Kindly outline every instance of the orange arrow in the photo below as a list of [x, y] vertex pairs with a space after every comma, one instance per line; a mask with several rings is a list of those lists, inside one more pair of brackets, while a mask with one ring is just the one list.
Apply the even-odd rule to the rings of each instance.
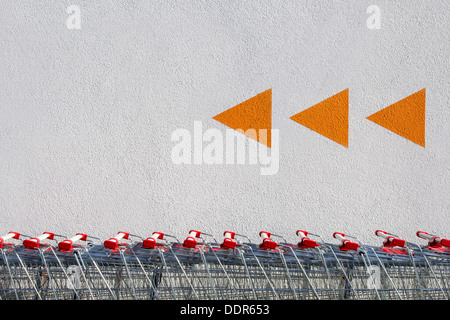
[[349, 90], [347, 89], [289, 118], [290, 119], [336, 142], [348, 148], [348, 119], [349, 111], [348, 96]]
[[367, 117], [367, 119], [403, 137], [425, 148], [425, 88], [415, 93]]
[[[244, 130], [243, 135], [244, 134], [253, 139], [254, 139], [270, 148], [271, 146], [271, 135], [272, 113], [272, 92], [270, 88], [269, 90], [265, 91], [213, 117], [216, 120], [235, 130]], [[254, 135], [248, 133], [247, 129], [255, 129], [257, 134], [256, 140]], [[260, 135], [260, 129], [267, 129], [267, 136]]]

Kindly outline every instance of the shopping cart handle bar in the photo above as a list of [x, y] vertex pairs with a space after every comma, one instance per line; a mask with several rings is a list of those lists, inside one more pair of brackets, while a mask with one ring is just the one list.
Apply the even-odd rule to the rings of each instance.
[[354, 251], [358, 250], [359, 246], [359, 244], [354, 242], [348, 241], [350, 240], [344, 240], [340, 246], [340, 249], [341, 251], [356, 250]]
[[87, 241], [87, 239], [88, 235], [86, 234], [81, 233], [77, 233], [76, 235], [77, 239], [79, 236], [79, 240], [82, 241]]
[[55, 234], [55, 233], [48, 232], [44, 232], [43, 235], [42, 235], [36, 238], [40, 238], [42, 240], [46, 239], [53, 240], [54, 240]]
[[340, 240], [344, 239], [345, 235], [344, 233], [336, 232], [334, 232], [333, 235], [333, 237]]
[[10, 239], [19, 239], [20, 235], [21, 234], [16, 232], [10, 231], [9, 233], [1, 237], [0, 238], [0, 248], [3, 248], [5, 244], [6, 245], [12, 245], [4, 242]]
[[195, 238], [189, 237], [187, 237], [184, 242], [183, 245], [184, 247], [189, 248], [195, 248], [197, 244], [197, 240], [196, 242]]
[[270, 238], [271, 234], [270, 232], [264, 231], [260, 231], [259, 236], [262, 237], [266, 238]]
[[386, 238], [387, 234], [387, 232], [385, 231], [380, 230], [376, 230], [375, 233], [375, 235], [379, 237]]
[[415, 234], [419, 237], [423, 239], [429, 240], [429, 246], [431, 247], [435, 247], [435, 248], [443, 246], [450, 247], [450, 240], [448, 239], [444, 239], [434, 235], [421, 231], [419, 231]]
[[36, 237], [24, 240], [23, 243], [24, 246], [29, 249], [34, 249], [38, 248], [42, 245], [44, 245], [40, 242], [46, 239], [53, 240], [54, 240], [55, 233], [48, 232], [44, 232], [44, 233]]
[[198, 238], [200, 237], [202, 232], [200, 231], [194, 230], [190, 230], [189, 232], [190, 236]]
[[119, 231], [119, 232], [115, 238], [120, 237], [120, 235], [124, 235], [120, 238], [117, 239], [120, 239], [122, 238], [128, 240], [130, 235], [130, 233], [121, 231]]
[[223, 242], [220, 246], [223, 249], [235, 249], [236, 245], [237, 247], [237, 242], [234, 240], [230, 238], [225, 238]]
[[308, 235], [308, 232], [303, 230], [297, 230], [296, 233], [297, 236], [304, 237]]
[[314, 248], [320, 245], [317, 242], [306, 237], [305, 237], [298, 243], [298, 247], [301, 248]]
[[434, 236], [435, 238], [435, 236], [426, 232], [422, 231], [417, 231], [416, 235], [420, 238], [428, 240], [431, 240]]
[[234, 248], [238, 245], [236, 239], [235, 241], [235, 237], [236, 233], [231, 231], [225, 231], [223, 235], [225, 236], [224, 240], [220, 246], [223, 249], [236, 249]]
[[185, 240], [183, 244], [184, 247], [189, 248], [194, 248], [197, 246], [197, 242], [196, 238], [200, 238], [201, 234], [201, 232], [196, 230], [190, 230], [189, 233], [189, 235]]
[[69, 251], [73, 249], [73, 244], [78, 241], [87, 241], [87, 234], [79, 233], [77, 233], [74, 237], [61, 241], [58, 245], [60, 251]]
[[388, 237], [385, 242], [385, 246], [388, 247], [390, 243], [392, 246], [396, 246], [403, 247], [405, 246], [406, 242], [405, 240], [393, 237]]
[[278, 246], [278, 244], [274, 241], [269, 238], [265, 238], [261, 244], [260, 243], [260, 248], [263, 249], [276, 249]]
[[163, 240], [164, 238], [164, 233], [160, 232], [153, 232], [153, 234], [151, 236], [144, 240], [142, 246], [147, 249], [153, 249], [158, 245], [157, 243], [157, 239], [159, 239]]
[[14, 239], [19, 239], [20, 235], [20, 233], [12, 231], [9, 232], [9, 233], [1, 237], [0, 238], [0, 242], [2, 242], [13, 238]]
[[339, 247], [341, 251], [356, 250], [354, 251], [358, 250], [359, 246], [359, 244], [351, 241], [345, 238], [345, 234], [343, 233], [335, 232], [333, 235], [333, 237], [340, 240], [341, 241], [341, 245], [340, 243]]
[[406, 241], [402, 239], [397, 238], [391, 235], [385, 231], [380, 230], [376, 230], [375, 233], [378, 236], [385, 239], [385, 240], [383, 243], [384, 247], [396, 247], [394, 246], [404, 247], [406, 243]]
[[234, 239], [236, 234], [235, 232], [229, 231], [225, 231], [223, 234], [225, 237], [226, 238]]
[[157, 239], [159, 239], [163, 240], [164, 238], [164, 236], [165, 234], [161, 232], [153, 232], [153, 235], [157, 236]]
[[130, 234], [127, 232], [119, 231], [117, 235], [105, 241], [104, 240], [104, 244], [105, 248], [111, 249], [113, 250], [118, 249], [120, 239], [129, 239]]
[[265, 231], [261, 231], [259, 234], [260, 237], [263, 237], [263, 240], [259, 247], [264, 250], [272, 249], [276, 249], [278, 246], [278, 244], [270, 238], [271, 234], [270, 232]]
[[115, 239], [116, 238], [111, 238], [111, 239], [104, 241], [104, 247], [108, 249], [112, 249], [113, 250], [118, 249], [119, 245], [119, 240]]
[[301, 230], [297, 230], [296, 233], [297, 236], [300, 236], [301, 239], [299, 243], [297, 244], [298, 248], [314, 248], [320, 245], [315, 241], [311, 240], [307, 237], [308, 233], [307, 231]]

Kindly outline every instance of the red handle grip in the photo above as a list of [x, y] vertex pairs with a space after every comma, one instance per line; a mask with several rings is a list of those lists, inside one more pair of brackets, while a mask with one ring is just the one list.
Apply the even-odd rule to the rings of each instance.
[[263, 240], [259, 247], [264, 250], [276, 249], [278, 246], [278, 244], [270, 238], [271, 234], [270, 232], [265, 231], [261, 231], [259, 234], [259, 236], [264, 236]]
[[307, 231], [302, 230], [298, 230], [297, 229], [296, 234], [298, 237], [300, 232], [302, 237], [303, 236], [298, 244], [297, 243], [298, 248], [314, 248], [320, 245], [315, 241], [311, 240], [307, 237], [308, 233]]
[[337, 232], [336, 231], [333, 235], [334, 238], [342, 240], [341, 241], [341, 245], [340, 243], [339, 247], [341, 251], [356, 250], [354, 251], [358, 250], [359, 246], [359, 244], [351, 241], [345, 238], [345, 234]]
[[223, 235], [225, 236], [223, 243], [219, 246], [223, 249], [236, 249], [234, 248], [238, 245], [237, 244], [236, 240], [234, 240], [235, 234], [235, 232], [229, 231], [225, 231]]
[[129, 235], [131, 235], [127, 232], [119, 231], [117, 235], [116, 236], [105, 241], [104, 244], [105, 248], [114, 250], [118, 249], [119, 245], [119, 241], [123, 238], [124, 239], [129, 239]]
[[441, 239], [441, 242], [440, 242], [443, 246], [450, 247], [450, 240], [448, 239]]
[[184, 247], [187, 248], [194, 248], [197, 246], [197, 242], [196, 238], [198, 238], [201, 236], [201, 232], [196, 230], [190, 230], [189, 233], [189, 235], [185, 240], [183, 244]]
[[87, 239], [87, 234], [77, 233], [76, 236], [70, 239], [66, 239], [58, 244], [59, 250], [62, 251], [69, 251], [73, 249], [73, 243], [77, 241], [86, 241]]
[[161, 239], [161, 241], [164, 237], [164, 233], [158, 232], [153, 232], [152, 236], [151, 236], [144, 240], [142, 246], [147, 249], [154, 249], [158, 244], [156, 240], [157, 239]]
[[385, 231], [380, 230], [376, 230], [375, 233], [376, 235], [385, 239], [385, 240], [383, 243], [384, 247], [396, 247], [394, 246], [404, 247], [406, 243], [406, 241], [402, 239], [396, 238], [395, 237], [390, 235]]

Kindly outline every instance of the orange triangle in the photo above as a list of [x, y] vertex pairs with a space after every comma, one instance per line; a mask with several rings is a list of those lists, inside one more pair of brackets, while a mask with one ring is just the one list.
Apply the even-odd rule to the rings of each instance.
[[[243, 130], [242, 133], [253, 139], [254, 139], [270, 148], [271, 146], [272, 107], [272, 92], [270, 88], [269, 90], [265, 91], [213, 117], [216, 120], [235, 130]], [[255, 129], [258, 137], [245, 132], [249, 129]], [[261, 129], [267, 129], [267, 136], [258, 134]]]
[[290, 119], [324, 136], [348, 148], [348, 119], [349, 111], [348, 96], [349, 90], [347, 89], [289, 118]]
[[403, 137], [425, 148], [425, 88], [415, 93], [367, 117], [367, 119]]

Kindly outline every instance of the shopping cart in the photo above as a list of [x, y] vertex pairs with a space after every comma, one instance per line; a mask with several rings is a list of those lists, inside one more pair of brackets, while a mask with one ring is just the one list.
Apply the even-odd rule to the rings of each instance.
[[205, 299], [228, 300], [258, 300], [263, 299], [298, 300], [321, 299], [325, 300], [374, 299], [384, 300], [403, 299], [449, 299], [450, 257], [448, 240], [421, 231], [417, 233], [418, 237], [428, 240], [428, 245], [419, 245], [407, 242], [394, 235], [381, 230], [374, 233], [384, 241], [380, 246], [364, 245], [355, 237], [339, 232], [333, 233], [336, 243], [326, 243], [320, 235], [297, 229], [298, 243], [290, 243], [282, 236], [264, 230], [259, 233], [260, 241], [254, 242], [247, 236], [226, 230], [220, 242], [213, 235], [192, 229], [184, 241], [162, 232], [155, 232], [145, 238], [122, 231], [104, 241], [79, 232], [70, 238], [48, 232], [32, 238], [13, 231], [0, 238], [0, 300], [129, 300], [201, 300]]

